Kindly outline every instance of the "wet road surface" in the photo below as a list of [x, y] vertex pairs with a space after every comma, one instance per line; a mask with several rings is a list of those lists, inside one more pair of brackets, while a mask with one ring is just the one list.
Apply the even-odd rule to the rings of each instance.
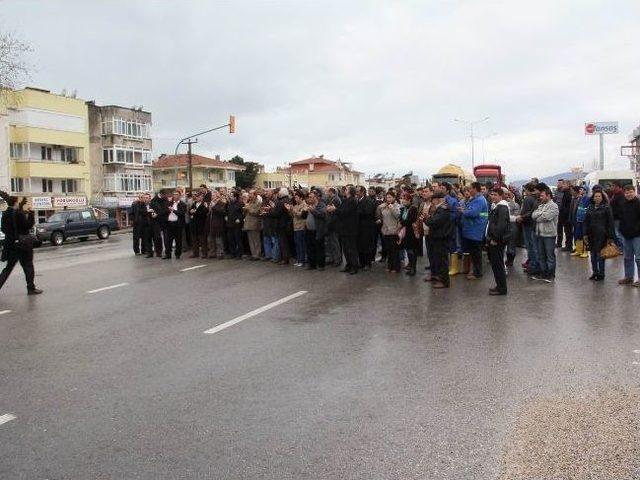
[[[588, 282], [588, 261], [560, 254], [557, 281], [552, 285], [527, 279], [517, 268], [509, 274], [509, 296], [489, 297], [490, 273], [477, 283], [454, 277], [451, 290], [433, 291], [419, 277], [389, 276], [379, 264], [373, 271], [349, 277], [333, 268], [321, 273], [257, 262], [189, 259], [167, 261], [132, 256], [127, 234], [105, 241], [81, 243], [36, 252], [36, 283], [46, 294], [28, 298], [19, 266], [0, 294], [0, 379], [0, 479], [186, 479], [190, 478], [341, 479], [505, 479], [557, 475], [550, 478], [613, 478], [639, 478], [637, 385], [640, 377], [640, 289], [617, 286], [622, 260], [608, 262], [608, 279], [602, 283]], [[208, 335], [203, 332], [232, 321], [229, 327]], [[629, 419], [607, 429], [616, 416]], [[576, 451], [567, 457], [567, 444]]]

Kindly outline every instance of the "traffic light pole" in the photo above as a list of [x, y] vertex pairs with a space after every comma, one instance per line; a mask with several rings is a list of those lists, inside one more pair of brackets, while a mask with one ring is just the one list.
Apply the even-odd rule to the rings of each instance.
[[206, 130], [186, 137], [180, 140], [176, 146], [174, 153], [174, 155], [177, 155], [179, 146], [187, 144], [188, 148], [188, 172], [189, 188], [191, 192], [193, 190], [192, 173], [192, 150], [191, 146], [193, 143], [197, 143], [197, 138], [193, 140], [195, 137], [218, 130], [229, 127], [229, 133], [235, 133], [236, 122], [235, 121], [235, 116], [230, 116], [230, 120], [229, 123], [221, 126]]

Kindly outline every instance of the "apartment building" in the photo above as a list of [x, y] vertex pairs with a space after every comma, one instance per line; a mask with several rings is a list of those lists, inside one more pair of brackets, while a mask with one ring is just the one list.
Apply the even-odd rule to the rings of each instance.
[[151, 113], [138, 108], [130, 108], [114, 105], [98, 106], [92, 101], [87, 103], [89, 120], [91, 171], [91, 192], [93, 205], [106, 209], [117, 219], [120, 227], [130, 226], [133, 220], [129, 218], [129, 208], [139, 194], [153, 191], [152, 172], [152, 145], [151, 132], [152, 118]]
[[[223, 187], [230, 188], [235, 187], [236, 183], [235, 175], [236, 171], [243, 171], [244, 167], [220, 159], [219, 154], [213, 158], [192, 154], [193, 188], [205, 183], [210, 189]], [[153, 164], [153, 178], [155, 190], [175, 188], [179, 186], [184, 187], [188, 186], [188, 154], [168, 155], [162, 154]]]
[[20, 90], [3, 92], [0, 109], [0, 173], [0, 183], [14, 195], [29, 197], [40, 221], [44, 220], [57, 209], [87, 205], [91, 193], [89, 155], [88, 114], [85, 102], [72, 96], [54, 94], [47, 90], [29, 87]]
[[316, 186], [320, 187], [343, 186], [348, 184], [357, 185], [364, 185], [365, 179], [363, 173], [355, 170], [351, 163], [338, 160], [334, 161], [324, 158], [324, 154], [293, 162], [284, 167], [278, 167], [275, 172], [269, 172], [261, 171], [256, 178], [256, 186], [264, 188], [277, 188], [281, 186], [296, 186], [307, 187]]

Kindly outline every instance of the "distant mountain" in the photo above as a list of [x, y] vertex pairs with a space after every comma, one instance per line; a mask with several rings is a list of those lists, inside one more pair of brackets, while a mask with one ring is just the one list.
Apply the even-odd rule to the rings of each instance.
[[[577, 178], [578, 176], [577, 174], [570, 172], [565, 172], [546, 177], [540, 178], [539, 177], [539, 181], [551, 186], [556, 186], [558, 179], [572, 180]], [[518, 188], [519, 188], [529, 182], [530, 178], [519, 180], [508, 182]]]

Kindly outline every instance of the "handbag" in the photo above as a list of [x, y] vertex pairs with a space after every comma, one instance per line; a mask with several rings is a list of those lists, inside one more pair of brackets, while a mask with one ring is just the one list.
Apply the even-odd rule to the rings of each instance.
[[39, 241], [35, 235], [31, 234], [25, 234], [23, 235], [18, 235], [18, 239], [16, 244], [19, 249], [24, 250], [30, 250], [34, 248]]
[[600, 256], [605, 259], [612, 259], [620, 255], [620, 253], [616, 245], [611, 242], [606, 245], [606, 246], [602, 248], [600, 252]]

